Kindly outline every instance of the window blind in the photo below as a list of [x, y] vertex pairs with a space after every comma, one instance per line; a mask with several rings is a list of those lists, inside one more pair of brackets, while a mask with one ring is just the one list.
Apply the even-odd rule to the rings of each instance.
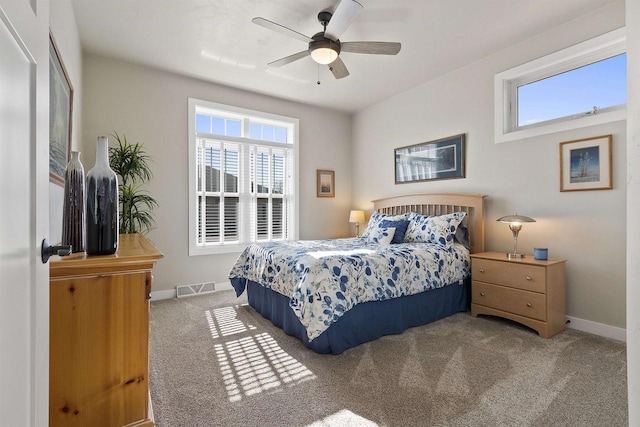
[[197, 137], [197, 149], [198, 229], [198, 245], [223, 245], [287, 239], [291, 234], [291, 224], [289, 220], [292, 216], [293, 160], [292, 149], [247, 142], [233, 143], [208, 137]]

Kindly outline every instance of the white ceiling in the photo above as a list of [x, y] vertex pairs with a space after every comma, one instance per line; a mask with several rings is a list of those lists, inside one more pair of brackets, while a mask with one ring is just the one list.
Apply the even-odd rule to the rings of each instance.
[[308, 57], [279, 68], [268, 68], [266, 63], [306, 49], [306, 43], [268, 30], [250, 22], [253, 17], [260, 16], [310, 36], [322, 30], [316, 15], [323, 10], [333, 10], [339, 0], [72, 0], [83, 50], [95, 54], [143, 64], [226, 85], [348, 112], [354, 112], [517, 43], [612, 2], [610, 0], [357, 0], [365, 7], [339, 39], [343, 41], [393, 41], [402, 43], [402, 49], [397, 56], [365, 55], [344, 52], [341, 57], [352, 75], [336, 81], [325, 65], [320, 67]]

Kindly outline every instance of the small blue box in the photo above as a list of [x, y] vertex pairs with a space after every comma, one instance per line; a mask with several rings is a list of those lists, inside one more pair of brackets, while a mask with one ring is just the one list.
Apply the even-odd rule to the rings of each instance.
[[534, 259], [537, 260], [547, 260], [548, 258], [548, 248], [534, 248]]

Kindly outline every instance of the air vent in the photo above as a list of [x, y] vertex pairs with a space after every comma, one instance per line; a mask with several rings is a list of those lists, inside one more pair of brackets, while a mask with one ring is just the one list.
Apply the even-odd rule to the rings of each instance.
[[177, 298], [204, 294], [211, 293], [215, 291], [215, 282], [206, 282], [206, 283], [183, 285], [178, 285], [176, 288], [176, 294]]

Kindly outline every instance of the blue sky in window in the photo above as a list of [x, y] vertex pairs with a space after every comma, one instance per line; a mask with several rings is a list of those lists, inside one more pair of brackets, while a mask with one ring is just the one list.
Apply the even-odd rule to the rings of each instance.
[[[196, 114], [196, 131], [198, 132], [239, 137], [241, 136], [241, 121], [202, 114]], [[268, 125], [257, 123], [250, 123], [249, 138], [259, 140], [283, 143], [287, 143], [287, 128], [273, 125]]]
[[518, 88], [518, 125], [520, 126], [591, 111], [595, 105], [600, 109], [617, 105], [626, 104], [626, 53], [525, 85]]
[[212, 133], [211, 130], [211, 118], [212, 117], [204, 115], [198, 114], [196, 116], [196, 131], [199, 132], [208, 133]]

